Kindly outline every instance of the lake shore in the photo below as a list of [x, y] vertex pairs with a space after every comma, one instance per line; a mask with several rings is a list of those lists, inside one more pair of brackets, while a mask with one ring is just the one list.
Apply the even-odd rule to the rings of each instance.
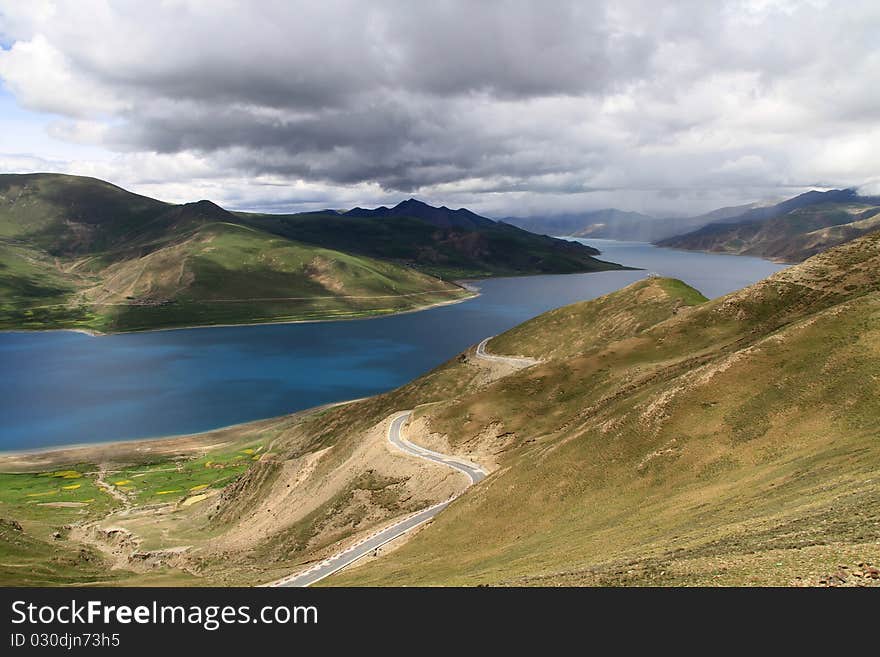
[[92, 329], [80, 328], [22, 328], [0, 329], [0, 334], [9, 333], [36, 333], [69, 332], [83, 334], [92, 337], [102, 337], [114, 335], [215, 328], [273, 325], [304, 324], [335, 322], [358, 321], [420, 312], [434, 308], [465, 302], [479, 296], [479, 291], [474, 287], [460, 284], [461, 287], [471, 293], [458, 298], [440, 301], [411, 308], [381, 313], [371, 313], [367, 311], [359, 315], [344, 317], [331, 317], [312, 319], [273, 320], [250, 322], [185, 325], [155, 328], [136, 329], [121, 331], [104, 332]]
[[278, 416], [243, 422], [195, 433], [119, 440], [107, 442], [96, 442], [49, 446], [28, 449], [0, 451], [0, 473], [18, 473], [54, 469], [73, 464], [128, 460], [135, 456], [168, 457], [189, 452], [219, 447], [235, 439], [240, 432], [268, 429], [280, 422], [286, 422], [331, 408], [360, 401], [364, 398], [357, 398], [322, 405]]

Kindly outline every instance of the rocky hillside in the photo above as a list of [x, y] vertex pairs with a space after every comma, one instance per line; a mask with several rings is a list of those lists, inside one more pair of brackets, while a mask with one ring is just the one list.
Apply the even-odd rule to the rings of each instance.
[[880, 199], [873, 197], [860, 197], [852, 190], [834, 190], [827, 192], [809, 192], [774, 206], [754, 209], [736, 217], [706, 226], [693, 232], [659, 241], [658, 246], [765, 257], [785, 262], [799, 262], [822, 251], [880, 228]]
[[[880, 233], [874, 233], [825, 252], [742, 291], [706, 303], [676, 282], [654, 279], [602, 299], [550, 312], [489, 342], [489, 350], [543, 357], [543, 363], [421, 410], [422, 440], [478, 460], [491, 454], [498, 468], [398, 551], [327, 580], [327, 584], [719, 585], [847, 585], [876, 584], [880, 551], [880, 378]], [[680, 292], [676, 303], [662, 301], [669, 290]], [[572, 344], [564, 336], [589, 336]], [[620, 322], [604, 322], [606, 315], [619, 317]]]

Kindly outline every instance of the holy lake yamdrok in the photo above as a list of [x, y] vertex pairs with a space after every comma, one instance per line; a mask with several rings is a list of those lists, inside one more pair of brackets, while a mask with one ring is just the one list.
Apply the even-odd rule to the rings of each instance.
[[465, 302], [420, 312], [367, 320], [188, 329], [95, 337], [67, 331], [0, 333], [0, 451], [199, 432], [245, 421], [271, 417], [330, 402], [371, 395], [397, 387], [480, 341], [549, 309], [609, 293], [651, 273], [680, 278], [710, 297], [717, 297], [755, 282], [784, 267], [761, 259], [659, 249], [648, 244], [599, 240], [580, 240], [602, 250], [604, 259], [645, 270], [494, 279], [477, 282], [481, 295]]

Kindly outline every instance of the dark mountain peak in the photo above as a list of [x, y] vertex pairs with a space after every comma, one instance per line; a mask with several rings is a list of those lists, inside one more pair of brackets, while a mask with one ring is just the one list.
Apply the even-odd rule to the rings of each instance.
[[417, 219], [441, 228], [472, 229], [494, 225], [494, 221], [464, 208], [453, 210], [445, 206], [436, 207], [414, 198], [409, 198], [390, 208], [383, 206], [370, 210], [358, 207], [348, 211], [346, 215], [352, 217], [365, 217], [372, 218], [397, 217]]
[[402, 216], [406, 215], [421, 218], [434, 212], [444, 211], [448, 211], [448, 208], [437, 208], [415, 198], [410, 198], [400, 202], [389, 210], [391, 216]]
[[236, 217], [226, 210], [209, 200], [201, 200], [196, 202], [190, 202], [172, 207], [164, 216], [169, 225], [200, 224], [220, 222], [237, 223]]
[[417, 208], [429, 208], [433, 207], [426, 203], [415, 198], [412, 197], [403, 201], [394, 206], [394, 209]]
[[215, 218], [225, 220], [233, 216], [229, 212], [210, 200], [203, 199], [196, 202], [191, 202], [180, 205], [179, 210], [182, 215], [197, 216], [209, 218]]
[[783, 211], [821, 203], [844, 202], [852, 200], [858, 196], [857, 190], [850, 188], [845, 189], [834, 189], [825, 191], [813, 190], [803, 193], [780, 203], [776, 207]]
[[210, 210], [223, 210], [218, 205], [211, 201], [206, 199], [203, 199], [195, 202], [191, 202], [183, 204], [183, 207], [201, 210], [203, 211]]

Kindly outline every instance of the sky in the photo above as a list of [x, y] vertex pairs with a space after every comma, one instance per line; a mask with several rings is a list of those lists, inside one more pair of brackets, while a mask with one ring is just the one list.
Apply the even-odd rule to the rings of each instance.
[[387, 204], [411, 197], [497, 216], [554, 214], [614, 207], [663, 215], [695, 214], [723, 206], [792, 196], [811, 188], [855, 187], [864, 193], [880, 193], [880, 4], [876, 0], [659, 2], [652, 0], [518, 2], [213, 0], [100, 1], [0, 0], [0, 172], [54, 171], [99, 177], [141, 193], [177, 203], [208, 198], [228, 208], [283, 212]]

